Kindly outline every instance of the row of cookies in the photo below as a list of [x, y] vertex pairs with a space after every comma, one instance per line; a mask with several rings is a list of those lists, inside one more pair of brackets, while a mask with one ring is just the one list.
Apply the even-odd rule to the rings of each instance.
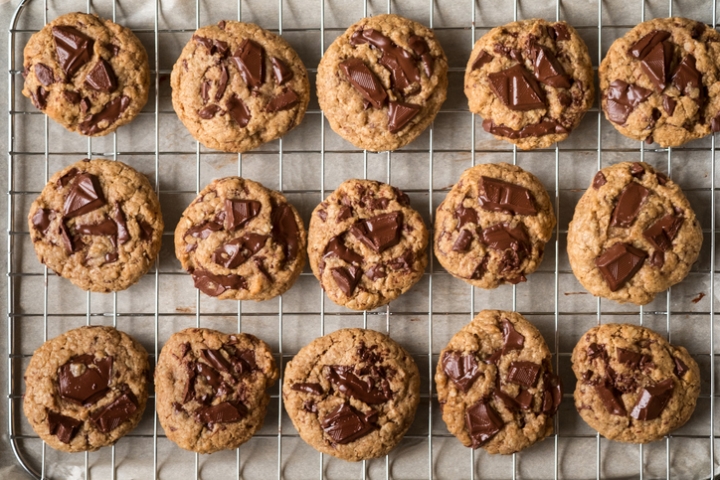
[[[304, 268], [307, 250], [311, 268], [330, 300], [354, 310], [370, 310], [387, 304], [419, 282], [428, 263], [428, 231], [420, 214], [411, 207], [408, 195], [393, 186], [369, 180], [346, 180], [313, 210], [308, 233], [298, 212], [282, 195], [246, 178], [230, 177], [213, 180], [187, 207], [175, 229], [175, 254], [200, 291], [219, 299], [266, 301], [290, 289]], [[683, 280], [697, 259], [702, 245], [702, 230], [693, 209], [678, 185], [646, 163], [622, 162], [599, 171], [578, 204], [568, 231], [568, 253], [573, 272], [586, 289], [596, 296], [642, 305], [650, 302], [656, 294]], [[28, 217], [29, 231], [39, 261], [85, 290], [106, 292], [126, 289], [148, 271], [159, 253], [164, 226], [159, 202], [147, 178], [123, 163], [97, 159], [80, 161], [55, 173], [31, 207]], [[552, 202], [538, 178], [516, 166], [502, 163], [477, 165], [465, 171], [437, 209], [434, 232], [434, 252], [441, 265], [452, 275], [476, 287], [489, 289], [522, 282], [537, 269], [556, 225]]]
[[[230, 152], [245, 152], [283, 135], [302, 122], [311, 93], [307, 71], [294, 49], [280, 37], [253, 24], [223, 21], [197, 30], [175, 64], [171, 76], [173, 106], [180, 119], [194, 137], [209, 148]], [[332, 43], [318, 65], [317, 92], [319, 103], [333, 130], [359, 148], [377, 151], [398, 149], [410, 143], [431, 124], [447, 96], [447, 58], [431, 29], [397, 15], [381, 15], [360, 20]], [[494, 28], [476, 42], [466, 67], [465, 89], [470, 111], [483, 116], [483, 129], [524, 149], [544, 148], [568, 138], [595, 100], [593, 70], [588, 50], [575, 29], [566, 23], [533, 19]], [[644, 22], [613, 43], [599, 68], [602, 107], [608, 120], [626, 137], [674, 147], [720, 130], [720, 106], [715, 87], [720, 75], [720, 33], [700, 22], [674, 17]], [[30, 38], [24, 53], [24, 94], [39, 108], [68, 129], [89, 136], [105, 135], [132, 120], [145, 105], [151, 81], [146, 52], [131, 30], [93, 15], [74, 13], [59, 17]]]
[[[282, 391], [283, 405], [302, 439], [320, 452], [353, 462], [386, 455], [399, 443], [413, 422], [420, 399], [420, 374], [412, 357], [390, 337], [375, 331], [349, 327], [316, 339], [300, 350], [285, 368]], [[553, 419], [563, 399], [563, 386], [552, 365], [552, 355], [539, 331], [519, 313], [485, 309], [457, 333], [440, 353], [435, 376], [438, 400], [447, 429], [467, 447], [481, 447], [490, 453], [510, 454], [521, 451], [553, 433]], [[34, 354], [25, 373], [24, 412], [35, 432], [53, 448], [71, 452], [94, 450], [114, 443], [138, 425], [147, 402], [150, 367], [145, 349], [128, 335], [111, 327], [90, 326], [74, 329], [45, 343]], [[194, 327], [173, 334], [162, 348], [154, 373], [157, 416], [168, 438], [182, 448], [204, 454], [240, 447], [262, 427], [270, 399], [268, 391], [280, 376], [268, 344], [250, 334], [229, 334]], [[685, 348], [672, 346], [664, 338], [646, 328], [623, 324], [604, 324], [587, 331], [573, 350], [572, 365], [576, 376], [575, 405], [582, 418], [605, 437], [622, 442], [645, 443], [657, 440], [689, 421], [699, 394], [699, 368]]]

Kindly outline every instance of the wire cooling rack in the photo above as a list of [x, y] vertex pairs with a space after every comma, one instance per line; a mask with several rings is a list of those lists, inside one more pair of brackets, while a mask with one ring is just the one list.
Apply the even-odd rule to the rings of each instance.
[[[467, 109], [462, 89], [463, 70], [474, 41], [490, 28], [517, 19], [537, 17], [571, 22], [585, 39], [596, 67], [610, 43], [642, 20], [679, 14], [716, 26], [716, 1], [572, 1], [538, 2], [467, 0], [382, 1], [298, 0], [220, 2], [205, 0], [58, 2], [22, 0], [10, 21], [8, 61], [9, 98], [8, 207], [8, 400], [9, 440], [20, 464], [34, 478], [452, 478], [715, 478], [716, 462], [714, 313], [715, 225], [715, 138], [707, 138], [676, 149], [658, 149], [621, 138], [594, 107], [567, 141], [550, 149], [524, 153], [487, 135]], [[165, 437], [155, 415], [152, 396], [140, 426], [113, 446], [90, 454], [64, 454], [45, 447], [22, 416], [23, 373], [32, 352], [46, 340], [83, 324], [114, 325], [137, 338], [155, 359], [165, 340], [175, 331], [192, 326], [251, 332], [270, 343], [281, 368], [300, 348], [316, 337], [342, 327], [359, 326], [387, 332], [413, 354], [422, 372], [421, 403], [414, 424], [399, 446], [385, 458], [353, 464], [322, 455], [303, 443], [284, 412], [279, 387], [275, 386], [264, 428], [236, 451], [201, 456], [180, 450]], [[449, 276], [431, 259], [425, 276], [410, 292], [383, 309], [359, 314], [336, 306], [327, 300], [308, 269], [286, 295], [264, 303], [221, 302], [201, 296], [173, 256], [172, 233], [182, 210], [211, 178], [241, 174], [284, 192], [308, 220], [312, 208], [345, 179], [359, 177], [391, 182], [409, 193], [414, 205], [432, 226], [434, 210], [463, 170], [475, 164], [501, 161], [516, 163], [538, 175], [550, 191], [559, 223], [541, 268], [523, 284], [486, 291], [474, 289]], [[303, 124], [283, 138], [244, 155], [230, 155], [204, 149], [189, 136], [172, 111], [168, 76], [175, 59], [196, 28], [225, 19], [251, 21], [282, 35], [300, 52], [313, 80], [319, 58], [331, 41], [361, 16], [390, 12], [404, 15], [433, 27], [450, 60], [450, 97], [433, 124], [418, 140], [398, 152], [370, 153], [355, 150], [331, 131], [313, 99]], [[668, 173], [684, 188], [702, 223], [705, 240], [700, 260], [686, 280], [643, 308], [599, 301], [586, 293], [571, 274], [565, 253], [567, 226], [577, 201], [598, 167], [630, 159], [643, 160]], [[464, 448], [445, 429], [431, 381], [439, 352], [450, 337], [481, 308], [517, 309], [539, 327], [554, 354], [554, 365], [565, 382], [565, 399], [555, 420], [555, 435], [513, 456], [493, 456]], [[166, 227], [163, 249], [152, 271], [127, 291], [106, 295], [83, 293], [39, 264], [33, 252], [25, 220], [30, 204], [52, 173], [86, 156], [122, 160], [151, 177], [162, 204]], [[68, 133], [37, 111], [22, 95], [22, 49], [30, 35], [50, 19], [71, 11], [94, 12], [132, 28], [148, 49], [153, 80], [150, 101], [136, 121], [107, 137], [87, 139]], [[702, 387], [697, 409], [689, 423], [662, 441], [643, 446], [617, 444], [603, 439], [583, 423], [572, 405], [573, 378], [569, 355], [582, 333], [597, 323], [612, 321], [647, 325], [689, 349], [701, 367]]]

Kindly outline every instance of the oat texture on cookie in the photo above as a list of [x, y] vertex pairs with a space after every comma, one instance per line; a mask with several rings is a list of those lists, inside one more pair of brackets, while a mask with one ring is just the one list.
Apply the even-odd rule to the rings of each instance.
[[428, 233], [422, 218], [410, 205], [409, 197], [397, 188], [376, 181], [360, 180], [348, 180], [316, 207], [312, 214], [309, 229], [308, 254], [311, 268], [329, 298], [338, 304], [357, 310], [370, 310], [389, 303], [412, 287], [422, 276], [428, 261], [427, 255]]
[[173, 106], [180, 119], [195, 139], [207, 147], [228, 152], [245, 152], [282, 136], [302, 121], [309, 101], [309, 83], [306, 69], [296, 52], [284, 39], [254, 24], [229, 21], [222, 21], [217, 24], [198, 29], [184, 48], [173, 68], [171, 79]]
[[526, 275], [535, 271], [542, 261], [545, 244], [551, 238], [556, 222], [551, 202], [545, 188], [535, 176], [519, 167], [503, 163], [478, 165], [465, 171], [438, 208], [435, 221], [434, 246], [435, 254], [442, 266], [452, 275], [480, 288], [493, 288], [506, 283], [515, 284], [526, 281]]
[[518, 145], [522, 149], [545, 148], [566, 138], [577, 127], [594, 100], [593, 70], [587, 47], [575, 29], [565, 22], [548, 22], [539, 18], [510, 23], [493, 29], [476, 42], [466, 67], [464, 89], [469, 101], [469, 109], [483, 118], [483, 128], [496, 137]]
[[603, 169], [596, 174], [590, 186], [578, 203], [568, 231], [568, 255], [573, 272], [583, 286], [594, 295], [611, 299], [621, 303], [629, 302], [641, 305], [649, 303], [658, 293], [683, 280], [698, 257], [703, 238], [701, 227], [689, 202], [678, 185], [661, 172], [642, 162], [624, 162]]
[[654, 19], [640, 24], [612, 44], [599, 68], [600, 86], [602, 93], [602, 106], [606, 117], [620, 133], [630, 138], [669, 147], [677, 146], [720, 130], [720, 99], [718, 95], [720, 75], [720, 34], [705, 24], [684, 18], [672, 17]]
[[55, 173], [31, 206], [28, 218], [30, 237], [39, 260], [58, 274], [85, 290], [104, 292], [124, 290], [139, 280], [154, 262], [160, 249], [164, 225], [157, 196], [146, 177], [122, 162], [87, 158]]
[[88, 136], [100, 136], [109, 134], [130, 121], [140, 112], [147, 101], [149, 88], [149, 69], [146, 51], [138, 39], [129, 29], [94, 15], [79, 13], [70, 13], [57, 18], [31, 37], [24, 49], [24, 82], [23, 95], [31, 99], [34, 106], [67, 129]]
[[350, 27], [345, 33], [336, 39], [324, 54], [318, 67], [317, 89], [320, 106], [334, 131], [359, 148], [376, 151], [397, 149], [408, 144], [424, 131], [434, 118], [446, 98], [448, 65], [445, 55], [432, 30], [420, 24], [396, 15], [378, 15], [363, 19]]
[[573, 350], [572, 365], [577, 381], [574, 397], [576, 407], [582, 418], [594, 429], [607, 438], [617, 441], [635, 443], [645, 443], [658, 440], [686, 423], [693, 413], [700, 390], [700, 374], [698, 365], [684, 347], [671, 345], [660, 335], [644, 327], [626, 324], [604, 324], [586, 332]]
[[553, 419], [562, 400], [563, 387], [559, 377], [552, 371], [551, 354], [540, 332], [519, 313], [495, 310], [483, 310], [454, 336], [441, 352], [435, 375], [435, 380], [443, 418], [450, 432], [467, 447], [484, 449], [489, 453], [512, 454], [524, 449], [545, 438], [553, 432]]

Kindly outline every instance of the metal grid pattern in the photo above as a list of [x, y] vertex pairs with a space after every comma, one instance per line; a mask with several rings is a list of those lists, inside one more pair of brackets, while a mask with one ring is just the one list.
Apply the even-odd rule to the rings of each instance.
[[[20, 255], [23, 245], [29, 243], [22, 206], [26, 207], [39, 192], [16, 187], [16, 171], [21, 158], [29, 156], [40, 157], [44, 166], [44, 184], [51, 174], [51, 156], [60, 155], [67, 164], [85, 156], [117, 159], [124, 154], [118, 147], [118, 133], [112, 133], [112, 150], [94, 148], [92, 138], [87, 138], [87, 150], [54, 152], [49, 138], [50, 123], [44, 115], [44, 150], [24, 150], [18, 147], [18, 139], [31, 133], [24, 132], [19, 119], [43, 114], [31, 108], [26, 111], [18, 92], [22, 82], [22, 60], [18, 54], [19, 34], [30, 34], [37, 30], [17, 29], [19, 19], [31, 1], [22, 0], [10, 22], [8, 59], [9, 99], [8, 206], [8, 228], [7, 261], [9, 278], [7, 295], [8, 307], [8, 386], [9, 396], [7, 401], [10, 442], [19, 462], [32, 477], [45, 479], [51, 466], [50, 451], [34, 434], [22, 428], [21, 400], [23, 391], [22, 371], [33, 350], [23, 349], [18, 333], [24, 319], [35, 317], [42, 322], [43, 341], [47, 340], [53, 317], [64, 317], [65, 313], [51, 313], [49, 306], [53, 292], [48, 286], [54, 274], [45, 267], [41, 273], [23, 271]], [[709, 374], [709, 389], [700, 396], [709, 400], [703, 408], [709, 408], [709, 435], [675, 434], [664, 439], [665, 478], [675, 475], [672, 452], [674, 447], [685, 439], [700, 439], [709, 443], [706, 459], [694, 471], [694, 478], [715, 478], [715, 425], [714, 421], [715, 397], [714, 335], [715, 205], [715, 140], [713, 135], [708, 148], [693, 147], [674, 150], [699, 151], [710, 157], [710, 223], [703, 225], [706, 237], [710, 237], [709, 259], [700, 273], [709, 277], [709, 307], [701, 311], [672, 310], [670, 290], [665, 297], [665, 308], [651, 310], [621, 308], [604, 311], [600, 299], [596, 299], [594, 315], [597, 323], [604, 321], [603, 316], [610, 315], [620, 318], [634, 316], [641, 325], [649, 315], [665, 317], [667, 335], [670, 340], [671, 316], [690, 313], [702, 316], [709, 324], [709, 351], [695, 354], [696, 358], [709, 356], [709, 366], [702, 371]], [[332, 189], [326, 189], [326, 154], [350, 152], [326, 149], [326, 123], [321, 111], [311, 108], [304, 123], [319, 122], [319, 145], [313, 150], [283, 150], [283, 139], [277, 141], [277, 148], [253, 153], [264, 156], [269, 163], [276, 157], [279, 190], [298, 195], [309, 194], [319, 203]], [[206, 153], [197, 142], [194, 151], [163, 149], [159, 131], [162, 116], [175, 114], [170, 110], [161, 110], [160, 90], [163, 76], [168, 76], [169, 70], [160, 67], [160, 35], [192, 33], [192, 29], [167, 29], [159, 27], [163, 7], [160, 1], [154, 1], [154, 26], [150, 29], [132, 29], [139, 34], [145, 34], [152, 40], [151, 71], [154, 84], [154, 95], [141, 115], [151, 116], [154, 127], [154, 151], [134, 152], [154, 158], [155, 190], [162, 198], [160, 184], [160, 165], [173, 155], [194, 155], [195, 191], [175, 191], [171, 193], [197, 193], [206, 182], [201, 182], [201, 170]], [[117, 292], [111, 295], [110, 307], [102, 300], [103, 312], [98, 312], [92, 307], [97, 295], [75, 291], [75, 295], [84, 295], [86, 325], [103, 322], [116, 326], [121, 317], [141, 317], [152, 323], [153, 348], [149, 348], [151, 357], [157, 358], [161, 346], [160, 339], [163, 318], [175, 315], [162, 310], [160, 303], [162, 278], [183, 273], [161, 270], [159, 260], [149, 274], [154, 284], [154, 303], [147, 310], [119, 313]], [[433, 343], [433, 318], [448, 315], [445, 311], [434, 310], [433, 281], [448, 275], [436, 266], [432, 255], [425, 277], [427, 284], [426, 307], [419, 303], [413, 310], [397, 311], [390, 305], [379, 311], [362, 313], [362, 327], [384, 324], [385, 332], [392, 335], [393, 318], [405, 315], [425, 315], [427, 319], [427, 350], [425, 354], [414, 352], [415, 359], [424, 357], [427, 378], [432, 379], [440, 345]], [[476, 118], [465, 109], [443, 108], [436, 122], [443, 121], [443, 113], [466, 114], [470, 124], [470, 143], [462, 148], [437, 150], [433, 148], [434, 124], [429, 128], [427, 148], [414, 149], [412, 144], [405, 150], [414, 153], [419, 163], [425, 155], [428, 171], [428, 189], [410, 189], [411, 194], [429, 196], [427, 218], [432, 222], [435, 205], [433, 199], [447, 190], [437, 186], [433, 176], [436, 154], [469, 153], [470, 161], [464, 167], [474, 166], [478, 155], [496, 152], [495, 148], [478, 148], [476, 141]], [[589, 313], [561, 308], [559, 277], [564, 274], [571, 274], [561, 261], [561, 241], [566, 232], [558, 221], [554, 238], [548, 245], [548, 252], [554, 251], [553, 258], [545, 260], [545, 266], [551, 263], [553, 310], [520, 311], [527, 315], [549, 315], [555, 342], [546, 335], [548, 343], [554, 344], [554, 366], [560, 372], [562, 363], [569, 364], [569, 349], [560, 347], [560, 318]], [[608, 444], [597, 433], [564, 434], [560, 424], [563, 420], [562, 410], [555, 418], [555, 434], [543, 442], [551, 444], [551, 457], [543, 460], [551, 466], [547, 478], [581, 478], [573, 473], [573, 462], [589, 461], [576, 455], [562, 458], [561, 440], [592, 439], [595, 443], [595, 473], [587, 478], [607, 478], [603, 446]], [[648, 150], [644, 145], [628, 148], [603, 148], [603, 135], [609, 127], [607, 123], [603, 126], [602, 112], [595, 107], [587, 117], [597, 116], [597, 145], [595, 149], [555, 147], [545, 151], [554, 156], [554, 207], [559, 219], [562, 212], [572, 211], [573, 204], [561, 204], [560, 155], [569, 152], [596, 154], [598, 170], [603, 164], [603, 153], [632, 153], [644, 160]], [[436, 425], [439, 409], [434, 401], [433, 382], [425, 379], [422, 396], [425, 401], [420, 408], [426, 408], [426, 415], [427, 433], [407, 435], [406, 440], [425, 442], [426, 478], [454, 477], [452, 473], [439, 472], [436, 442], [447, 439], [454, 440], [445, 430], [439, 431]], [[284, 155], [314, 153], [320, 156], [320, 189], [283, 190]], [[284, 441], [298, 436], [283, 418], [282, 396], [276, 391], [272, 396], [275, 403], [277, 433], [260, 433], [255, 437], [276, 440], [276, 457], [264, 459], [262, 477], [285, 477], [293, 463], [283, 453]], [[319, 310], [307, 312], [284, 312], [283, 297], [278, 298], [275, 316], [277, 322], [276, 357], [281, 369], [292, 355], [283, 349], [283, 324], [285, 315], [319, 317], [318, 335], [327, 334], [326, 319], [351, 314], [340, 311], [327, 311], [323, 292], [316, 287], [319, 297]], [[327, 44], [325, 32], [334, 31], [339, 34], [345, 28], [325, 28], [326, 9], [345, 2], [319, 1], [319, 29], [301, 28], [283, 29], [283, 12], [287, 2], [277, 0], [277, 27], [261, 25], [279, 33], [319, 30], [319, 54], [323, 53]], [[164, 437], [150, 403], [148, 409], [152, 417], [150, 433], [130, 433], [126, 438], [151, 440], [152, 444], [152, 473], [155, 479], [163, 475], [163, 462], [159, 459], [158, 444]], [[382, 468], [371, 470], [368, 461], [354, 468], [355, 476], [362, 478], [404, 478], [403, 472], [391, 466], [391, 457], [379, 460]], [[597, 3], [597, 24], [573, 25], [582, 32], [597, 31], [597, 59], [603, 58], [603, 31], [609, 28], [630, 28], [635, 25], [604, 25], [603, 2]], [[480, 478], [480, 464], [488, 457], [481, 452], [465, 449], [457, 442], [449, 445], [467, 459], [467, 467], [462, 469], [463, 478]], [[39, 277], [45, 287], [32, 292], [36, 302], [42, 302], [42, 313], [27, 313], [18, 292], [31, 277]], [[195, 313], [190, 313], [196, 326], [206, 326], [205, 318], [228, 317], [227, 313], [202, 311], [212, 300], [202, 300], [199, 291], [195, 290]], [[368, 178], [369, 161], [385, 157], [385, 181], [391, 183], [393, 153], [374, 154], [364, 150], [362, 171], [364, 178]], [[468, 0], [471, 16], [465, 28], [471, 31], [470, 48], [478, 37], [477, 10], [482, 1]], [[533, 475], [519, 473], [518, 462], [522, 454], [513, 454], [500, 478], [529, 478]], [[246, 459], [241, 446], [235, 453], [235, 465], [226, 462], [225, 468], [233, 469], [231, 477], [245, 478], [242, 464]], [[116, 445], [110, 449], [109, 469], [94, 478], [122, 478], [116, 463]], [[632, 475], [643, 479], [650, 460], [639, 445], [636, 468]], [[329, 476], [329, 457], [316, 453], [318, 461], [313, 478]], [[469, 320], [481, 307], [471, 286], [469, 294], [469, 308], [465, 309], [464, 320]], [[261, 314], [243, 312], [243, 303], [238, 301], [235, 314], [237, 331], [243, 331], [243, 319]], [[94, 468], [92, 456], [85, 452], [81, 477], [90, 479]], [[659, 153], [667, 156], [667, 173], [672, 173], [673, 149], [652, 149], [654, 156]], [[434, 15], [438, 8], [435, 0], [422, 0], [429, 10], [429, 27], [434, 27]], [[194, 478], [202, 478], [204, 461], [195, 453], [194, 458]], [[510, 303], [504, 308], [515, 310], [518, 305], [518, 286], [511, 287]], [[195, 29], [208, 22], [201, 22], [202, 1], [195, 0]], [[514, 20], [522, 18], [518, 0], [510, 1]], [[562, 20], [562, 0], [554, 0], [555, 20]], [[716, 9], [715, 0], [706, 2], [715, 29]], [[108, 0], [111, 9], [113, 22], [119, 9], [116, 0]], [[518, 149], [506, 150], [502, 153], [511, 155], [513, 165], [518, 162]], [[243, 20], [243, 0], [237, 0], [237, 20]], [[237, 156], [237, 175], [243, 175], [243, 154]], [[640, 0], [637, 7], [641, 12], [641, 20], [645, 19], [645, 0]], [[566, 391], [564, 405], [572, 409], [572, 394]], [[98, 3], [87, 0], [86, 12], [94, 12]], [[43, 0], [44, 22], [48, 21], [48, 0]], [[362, 11], [365, 17], [369, 12], [368, 0], [363, 0]], [[387, 0], [385, 11], [393, 12], [393, 0]], [[450, 71], [462, 74], [464, 68], [452, 65]], [[673, 0], [668, 0], [668, 15], [673, 16]], [[171, 242], [172, 230], [165, 232], [166, 243]], [[459, 29], [439, 26], [436, 31]], [[266, 425], [275, 422], [269, 413]], [[193, 476], [184, 471], [183, 479]], [[375, 4], [375, 13], [383, 13]], [[41, 445], [39, 450], [27, 445]], [[317, 69], [308, 68], [313, 74]], [[312, 276], [305, 271], [304, 277]], [[226, 322], [224, 330], [230, 329]]]

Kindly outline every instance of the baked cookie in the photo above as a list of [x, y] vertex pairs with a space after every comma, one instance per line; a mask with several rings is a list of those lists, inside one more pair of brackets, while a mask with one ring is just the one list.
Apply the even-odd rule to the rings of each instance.
[[30, 237], [40, 262], [82, 289], [98, 292], [107, 292], [124, 290], [139, 280], [151, 267], [160, 250], [164, 225], [158, 199], [147, 177], [121, 162], [97, 159], [91, 160], [85, 159], [56, 172], [30, 207], [28, 222]]
[[483, 117], [483, 128], [497, 138], [505, 140], [527, 150], [547, 147], [568, 137], [594, 102], [594, 87], [593, 70], [587, 47], [575, 29], [565, 22], [550, 23], [540, 18], [511, 23], [492, 29], [476, 42], [466, 68], [465, 79], [465, 93], [468, 98], [470, 111]]
[[585, 422], [602, 435], [612, 440], [633, 443], [648, 443], [659, 439], [686, 423], [694, 411], [700, 388], [700, 372], [697, 364], [685, 348], [671, 345], [661, 336], [647, 328], [626, 324], [603, 324], [586, 332], [572, 351], [572, 367], [578, 381], [574, 394], [576, 408]]
[[422, 276], [428, 261], [427, 254], [428, 233], [420, 214], [411, 208], [408, 196], [395, 187], [375, 181], [361, 180], [349, 180], [342, 183], [336, 190], [314, 209], [310, 219], [308, 252], [311, 269], [329, 298], [337, 304], [356, 310], [370, 310], [385, 305], [410, 289]]
[[596, 174], [591, 185], [577, 204], [568, 232], [568, 255], [573, 272], [582, 285], [592, 294], [624, 303], [629, 302], [642, 306], [652, 301], [656, 294], [683, 280], [698, 257], [703, 239], [701, 227], [690, 204], [678, 185], [661, 172], [656, 172], [649, 164], [638, 162], [624, 162], [603, 169]]
[[436, 385], [443, 418], [449, 431], [466, 446], [474, 448], [481, 447], [490, 453], [510, 454], [520, 451], [552, 434], [554, 416], [562, 400], [563, 388], [559, 377], [552, 372], [551, 354], [540, 332], [519, 313], [494, 310], [483, 310], [454, 336], [440, 354], [435, 376]]
[[307, 236], [303, 222], [295, 208], [278, 192], [267, 189], [258, 183], [238, 177], [227, 177], [212, 181], [185, 210], [175, 230], [175, 252], [184, 269], [191, 274], [196, 288], [208, 295], [222, 299], [245, 300], [267, 300], [285, 292], [294, 284], [304, 267]]
[[111, 445], [135, 428], [142, 417], [148, 396], [148, 383], [150, 372], [147, 352], [137, 341], [123, 332], [110, 327], [98, 326], [86, 326], [71, 330], [46, 342], [34, 352], [25, 373], [26, 390], [23, 399], [23, 410], [33, 430], [52, 448], [68, 452], [94, 451], [104, 446]]
[[150, 85], [150, 77], [147, 53], [137, 37], [128, 29], [96, 15], [77, 13], [70, 13], [59, 17], [31, 36], [24, 50], [23, 75], [25, 79], [23, 95], [31, 99], [33, 104], [66, 129], [88, 136], [103, 136], [132, 121], [146, 104]]
[[602, 92], [602, 106], [606, 117], [618, 131], [627, 137], [649, 143], [655, 142], [664, 147], [674, 147], [720, 130], [720, 34], [705, 24], [684, 18], [673, 17], [654, 19], [640, 24], [612, 44], [599, 68], [600, 88]]
[[156, 406], [159, 420], [168, 438], [182, 448], [200, 453], [211, 453], [221, 450], [234, 449], [251, 438], [263, 424], [270, 397], [267, 390], [274, 385], [279, 376], [270, 348], [265, 342], [249, 334], [225, 334], [211, 329], [189, 328], [173, 334], [162, 349], [155, 371]]
[[386, 455], [399, 443], [413, 421], [419, 401], [420, 375], [414, 360], [403, 348], [388, 336], [371, 330], [355, 329], [343, 329], [316, 339], [302, 349], [287, 365], [284, 376], [283, 395], [285, 409], [302, 439], [318, 451], [349, 461], [358, 461]]
[[306, 69], [296, 52], [284, 39], [254, 24], [222, 20], [218, 24], [199, 28], [184, 48], [173, 68], [171, 79], [173, 106], [180, 119], [195, 139], [207, 147], [228, 152], [244, 152], [281, 137], [303, 120], [309, 100], [309, 83]]
[[430, 125], [446, 98], [448, 81], [447, 76], [447, 59], [432, 30], [418, 23], [397, 15], [386, 14], [365, 18], [350, 27], [330, 45], [320, 61], [317, 77], [317, 93], [320, 106], [334, 131], [358, 148], [375, 151], [396, 150], [410, 143]]
[[478, 165], [466, 170], [438, 207], [435, 220], [434, 251], [441, 265], [454, 276], [477, 287], [491, 289], [505, 283], [515, 284], [526, 281], [526, 275], [535, 271], [542, 261], [545, 243], [551, 238], [556, 221], [550, 199], [544, 187], [535, 176], [519, 167], [503, 163]]

